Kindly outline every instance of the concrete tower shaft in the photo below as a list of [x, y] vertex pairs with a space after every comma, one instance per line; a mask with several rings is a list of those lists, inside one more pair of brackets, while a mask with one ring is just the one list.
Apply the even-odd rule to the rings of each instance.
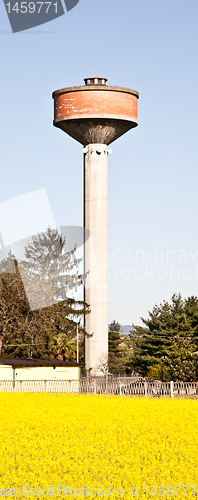
[[85, 317], [85, 328], [88, 333], [94, 333], [91, 338], [86, 338], [85, 346], [86, 362], [87, 369], [92, 368], [97, 369], [102, 359], [104, 359], [108, 352], [108, 247], [108, 146], [101, 144], [93, 144], [86, 147], [87, 152], [84, 155], [84, 227], [89, 229], [90, 233], [90, 238], [85, 246], [85, 271], [89, 271], [85, 286], [85, 300], [91, 307], [91, 313]]
[[90, 272], [85, 284], [85, 301], [90, 305], [91, 313], [85, 317], [85, 330], [93, 336], [86, 339], [85, 348], [85, 367], [98, 373], [100, 362], [104, 362], [108, 352], [108, 246], [107, 235], [108, 213], [108, 145], [125, 133], [138, 125], [137, 114], [137, 101], [140, 95], [136, 91], [125, 88], [106, 86], [107, 78], [96, 78], [86, 78], [84, 86], [65, 88], [53, 92], [54, 104], [54, 126], [61, 129], [84, 146], [84, 227], [90, 231], [90, 237], [85, 246], [85, 270]]

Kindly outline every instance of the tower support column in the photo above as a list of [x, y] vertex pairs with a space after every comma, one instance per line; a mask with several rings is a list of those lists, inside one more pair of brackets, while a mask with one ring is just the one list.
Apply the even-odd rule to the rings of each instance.
[[90, 305], [91, 313], [85, 316], [85, 331], [93, 336], [85, 339], [85, 364], [87, 370], [92, 369], [92, 374], [101, 374], [100, 368], [101, 364], [104, 364], [108, 354], [108, 146], [104, 144], [90, 144], [85, 147], [84, 162], [84, 227], [89, 230], [90, 236], [85, 245], [85, 272], [89, 271], [85, 283], [85, 301]]

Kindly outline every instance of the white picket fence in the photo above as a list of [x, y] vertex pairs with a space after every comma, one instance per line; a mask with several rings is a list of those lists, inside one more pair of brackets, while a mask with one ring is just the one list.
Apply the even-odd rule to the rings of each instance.
[[155, 396], [180, 397], [178, 396], [189, 397], [198, 397], [198, 382], [166, 382], [142, 380], [143, 379], [135, 380], [129, 377], [122, 378], [113, 378], [109, 379], [101, 378], [93, 378], [77, 380], [19, 380], [15, 381], [1, 380], [0, 383], [0, 392], [19, 392], [40, 393], [44, 392], [51, 393], [64, 393], [87, 394], [106, 394], [110, 395], [143, 396], [149, 397]]
[[80, 381], [76, 380], [18, 380], [14, 381], [0, 380], [0, 392], [20, 392], [39, 393], [43, 392], [54, 393], [80, 393]]

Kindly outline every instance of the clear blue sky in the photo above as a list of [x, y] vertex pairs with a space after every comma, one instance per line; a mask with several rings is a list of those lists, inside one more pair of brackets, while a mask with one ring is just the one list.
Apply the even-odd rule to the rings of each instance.
[[111, 145], [113, 153], [109, 159], [109, 321], [115, 319], [123, 324], [140, 323], [140, 316], [146, 317], [154, 305], [180, 291], [183, 297], [198, 294], [198, 195], [198, 65], [198, 0], [81, 0], [72, 11], [57, 19], [37, 28], [16, 34], [12, 34], [3, 1], [0, 5], [1, 88], [0, 159], [1, 167], [0, 202], [45, 187], [57, 225], [82, 225], [82, 146], [52, 126], [53, 108], [52, 92], [59, 88], [82, 84], [85, 77], [99, 76], [108, 78], [108, 84], [132, 88], [139, 91], [139, 126]]

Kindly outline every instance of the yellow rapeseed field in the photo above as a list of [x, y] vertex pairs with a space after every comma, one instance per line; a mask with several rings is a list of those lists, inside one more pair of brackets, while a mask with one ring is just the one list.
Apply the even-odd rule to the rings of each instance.
[[116, 498], [138, 498], [142, 499], [167, 498], [191, 499], [198, 497], [198, 401], [194, 400], [150, 399], [133, 397], [99, 396], [90, 395], [30, 394], [0, 393], [0, 497], [27, 498], [69, 498], [73, 499]]

